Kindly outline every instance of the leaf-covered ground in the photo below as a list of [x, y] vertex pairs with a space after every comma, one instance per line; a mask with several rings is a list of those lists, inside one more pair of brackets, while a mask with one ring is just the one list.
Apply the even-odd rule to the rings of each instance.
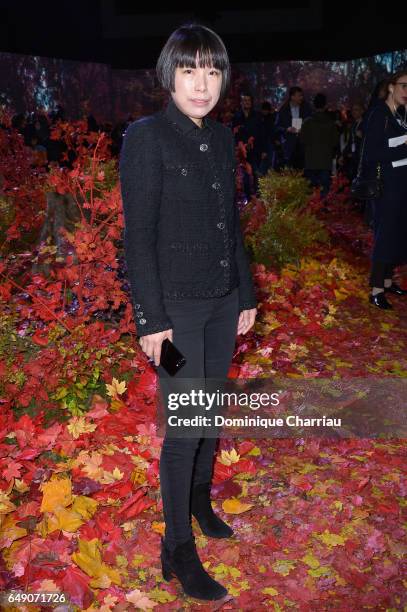
[[[215, 509], [233, 528], [236, 536], [229, 540], [215, 540], [204, 537], [194, 519], [193, 524], [199, 554], [209, 572], [230, 590], [229, 600], [205, 605], [183, 596], [176, 580], [166, 583], [162, 578], [159, 557], [160, 535], [164, 529], [159, 491], [158, 468], [162, 439], [154, 435], [156, 376], [139, 351], [132, 361], [123, 357], [117, 364], [117, 378], [106, 384], [106, 395], [95, 394], [90, 412], [46, 425], [43, 414], [14, 416], [10, 409], [1, 412], [1, 479], [0, 512], [2, 517], [0, 573], [2, 590], [60, 591], [68, 594], [78, 610], [146, 610], [215, 609], [252, 611], [263, 610], [313, 612], [336, 610], [354, 612], [364, 610], [393, 612], [407, 609], [405, 567], [406, 446], [403, 440], [353, 439], [289, 439], [221, 440], [212, 491]], [[357, 212], [344, 205], [336, 205], [324, 216], [333, 240], [330, 250], [313, 249], [304, 257], [299, 268], [286, 267], [279, 274], [259, 267], [254, 271], [261, 304], [255, 329], [238, 341], [230, 376], [251, 377], [273, 371], [296, 377], [407, 376], [407, 298], [392, 298], [394, 312], [380, 312], [367, 303], [367, 282], [370, 233]], [[10, 610], [41, 609], [17, 603]], [[137, 365], [137, 375], [128, 377], [131, 366]]]

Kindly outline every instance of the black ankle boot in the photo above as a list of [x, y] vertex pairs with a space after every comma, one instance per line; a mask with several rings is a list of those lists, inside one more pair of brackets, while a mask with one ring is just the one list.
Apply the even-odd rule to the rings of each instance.
[[196, 548], [194, 535], [189, 540], [178, 545], [173, 552], [167, 548], [163, 537], [161, 537], [161, 561], [163, 578], [167, 581], [171, 580], [174, 575], [178, 578], [186, 595], [200, 599], [207, 600], [216, 600], [221, 599], [229, 593], [226, 588], [212, 578], [205, 570], [199, 558]]
[[397, 295], [407, 295], [407, 290], [401, 288], [398, 284], [393, 282], [391, 286], [389, 287], [385, 287], [385, 292], [388, 292], [393, 293]]
[[210, 499], [210, 491], [211, 487], [210, 483], [203, 483], [192, 488], [191, 499], [191, 512], [198, 522], [203, 533], [211, 537], [220, 538], [224, 538], [231, 537], [234, 532], [227, 524], [214, 513]]
[[370, 294], [369, 298], [369, 302], [379, 308], [384, 309], [392, 309], [393, 307], [391, 303], [387, 301], [384, 292], [381, 292], [375, 295]]

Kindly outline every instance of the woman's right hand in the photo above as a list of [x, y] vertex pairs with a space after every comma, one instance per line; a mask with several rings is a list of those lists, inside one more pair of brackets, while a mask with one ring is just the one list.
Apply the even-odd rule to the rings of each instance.
[[172, 343], [173, 339], [173, 331], [174, 330], [171, 329], [151, 334], [146, 335], [141, 337], [139, 342], [142, 349], [146, 354], [149, 358], [154, 360], [156, 366], [158, 367], [160, 363], [161, 350], [161, 346], [164, 339], [168, 338]]

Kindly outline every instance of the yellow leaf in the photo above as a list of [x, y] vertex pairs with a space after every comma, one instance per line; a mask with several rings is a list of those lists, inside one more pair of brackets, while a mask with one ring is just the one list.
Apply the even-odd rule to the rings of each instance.
[[28, 491], [30, 489], [29, 488], [24, 481], [16, 478], [14, 482], [14, 488], [20, 493], [24, 493]]
[[126, 594], [126, 600], [133, 604], [137, 609], [146, 610], [154, 608], [157, 604], [157, 603], [149, 599], [147, 595], [138, 589], [134, 589], [134, 590]]
[[99, 479], [99, 483], [100, 482], [104, 484], [111, 484], [117, 481], [122, 479], [124, 475], [124, 473], [120, 472], [121, 471], [117, 468], [118, 467], [114, 468], [113, 472], [104, 471], [103, 473], [103, 477]]
[[286, 559], [281, 559], [276, 561], [276, 562], [272, 564], [272, 567], [275, 572], [280, 574], [286, 577], [295, 566], [295, 561], [290, 560]]
[[113, 595], [109, 593], [104, 597], [103, 601], [103, 605], [99, 608], [98, 607], [98, 612], [111, 612], [112, 608], [117, 604], [119, 600], [118, 597]]
[[4, 517], [4, 521], [0, 525], [0, 538], [1, 548], [3, 548], [5, 544], [8, 547], [12, 542], [18, 539], [27, 535], [27, 531], [25, 528], [17, 526], [15, 520], [11, 514], [9, 514]]
[[230, 465], [234, 463], [237, 463], [240, 459], [240, 455], [236, 452], [235, 448], [230, 451], [222, 450], [221, 455], [219, 459], [220, 463], [221, 463], [225, 465]]
[[311, 553], [308, 553], [304, 556], [303, 556], [301, 560], [306, 564], [313, 569], [319, 568], [320, 564], [320, 563], [318, 559]]
[[11, 502], [8, 496], [4, 491], [0, 491], [0, 514], [7, 514], [16, 510], [16, 506]]
[[84, 522], [80, 514], [69, 509], [69, 510], [62, 507], [56, 507], [53, 512], [54, 515], [57, 520], [56, 527], [50, 531], [54, 531], [55, 529], [59, 529], [70, 532], [76, 532], [79, 528]]
[[225, 512], [231, 514], [240, 514], [252, 508], [254, 504], [249, 504], [242, 502], [236, 498], [225, 500], [222, 503], [222, 507]]
[[82, 468], [88, 477], [95, 480], [99, 480], [103, 475], [103, 470], [101, 466], [103, 459], [101, 455], [97, 452], [92, 452], [91, 456], [86, 459]]
[[314, 472], [314, 471], [318, 470], [318, 466], [314, 465], [316, 464], [305, 463], [302, 468], [298, 470], [299, 473], [304, 475], [310, 473]]
[[340, 290], [334, 289], [334, 293], [337, 300], [339, 301], [343, 300], [347, 298], [349, 294], [348, 292], [344, 290]]
[[132, 472], [130, 478], [131, 482], [134, 484], [143, 484], [147, 481], [147, 477], [144, 471], [138, 468], [135, 468]]
[[117, 480], [121, 480], [123, 478], [124, 474], [125, 473], [120, 472], [119, 468], [117, 467], [115, 467], [112, 473], [115, 479]]
[[91, 579], [89, 584], [92, 588], [97, 589], [105, 589], [110, 588], [112, 582], [110, 578], [107, 574], [102, 574], [98, 576]]
[[344, 545], [345, 541], [345, 539], [341, 536], [337, 534], [333, 533], [331, 533], [327, 530], [326, 530], [321, 534], [317, 534], [315, 537], [319, 539], [325, 544], [329, 546], [331, 546]]
[[[36, 525], [35, 530], [41, 537], [45, 539], [47, 536], [49, 532], [48, 527], [48, 517], [46, 514], [43, 519], [39, 522]], [[56, 521], [55, 516], [54, 519]]]
[[111, 397], [113, 398], [124, 393], [126, 390], [126, 382], [124, 381], [120, 382], [115, 378], [113, 378], [112, 383], [111, 385], [107, 384], [106, 383], [107, 394]]
[[145, 556], [141, 554], [136, 554], [133, 559], [131, 563], [131, 566], [136, 568], [140, 566], [141, 564], [145, 562]]
[[125, 406], [124, 402], [120, 399], [114, 398], [111, 402], [110, 407], [113, 411], [117, 411], [125, 407]]
[[79, 551], [72, 553], [72, 559], [88, 576], [96, 577], [100, 575], [102, 561], [101, 557], [99, 540], [95, 538], [91, 540], [83, 540], [79, 538], [78, 543]]
[[260, 591], [264, 594], [272, 596], [278, 595], [279, 593], [277, 590], [272, 587], [267, 587]]
[[44, 483], [40, 486], [40, 490], [43, 492], [43, 497], [40, 509], [40, 512], [52, 512], [56, 506], [66, 507], [72, 503], [72, 499], [71, 482], [70, 478], [64, 478], [52, 477], [48, 482]]
[[78, 513], [85, 519], [90, 519], [97, 510], [98, 502], [86, 496], [77, 496], [74, 500], [72, 507], [72, 510]]
[[75, 416], [70, 421], [67, 427], [68, 431], [72, 436], [75, 439], [79, 438], [83, 433], [88, 433], [92, 432], [96, 429], [97, 425], [87, 422], [84, 416], [79, 417]]
[[219, 563], [218, 565], [213, 567], [212, 569], [218, 579], [224, 578], [225, 577], [229, 574], [232, 578], [237, 578], [241, 576], [241, 572], [236, 568], [225, 564], [226, 563]]
[[331, 573], [331, 569], [328, 567], [324, 566], [320, 566], [320, 567], [314, 569], [310, 569], [306, 572], [310, 575], [315, 578], [318, 578], [324, 575], [328, 575]]
[[154, 599], [156, 602], [161, 603], [172, 602], [176, 600], [177, 599], [177, 595], [173, 595], [168, 592], [167, 590], [161, 589], [160, 589], [156, 587], [156, 588], [150, 590], [149, 593], [150, 597]]
[[151, 525], [152, 530], [160, 535], [163, 535], [164, 537], [165, 529], [165, 522], [163, 521], [159, 522], [155, 521], [153, 521]]
[[121, 568], [126, 568], [128, 565], [128, 560], [126, 556], [122, 555], [116, 555], [116, 565]]

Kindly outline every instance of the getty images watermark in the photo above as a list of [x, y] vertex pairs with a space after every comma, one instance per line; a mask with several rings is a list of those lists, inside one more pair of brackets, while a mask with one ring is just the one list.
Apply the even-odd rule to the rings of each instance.
[[[275, 427], [281, 427], [285, 424], [290, 427], [306, 426], [311, 427], [316, 426], [341, 427], [341, 418], [330, 418], [326, 416], [311, 418], [303, 418], [296, 414], [287, 415], [283, 418], [279, 417], [268, 417], [247, 415], [235, 417], [226, 417], [220, 414], [209, 415], [198, 414], [192, 417], [170, 415], [167, 420], [168, 424], [172, 427], [187, 426], [204, 426], [251, 427], [255, 426], [264, 428]], [[168, 410], [175, 411], [182, 407], [201, 408], [206, 411], [211, 411], [220, 406], [247, 406], [253, 411], [263, 407], [280, 406], [280, 396], [285, 392], [281, 391], [272, 393], [231, 393], [218, 391], [209, 393], [202, 390], [193, 389], [189, 392], [174, 393], [168, 393]]]
[[157, 434], [161, 436], [180, 437], [257, 437], [261, 438], [310, 437], [406, 438], [406, 423], [407, 379], [393, 377], [383, 378], [376, 377], [341, 379], [299, 379], [276, 377], [252, 379], [222, 379], [184, 378], [177, 376], [159, 379], [158, 386]]

